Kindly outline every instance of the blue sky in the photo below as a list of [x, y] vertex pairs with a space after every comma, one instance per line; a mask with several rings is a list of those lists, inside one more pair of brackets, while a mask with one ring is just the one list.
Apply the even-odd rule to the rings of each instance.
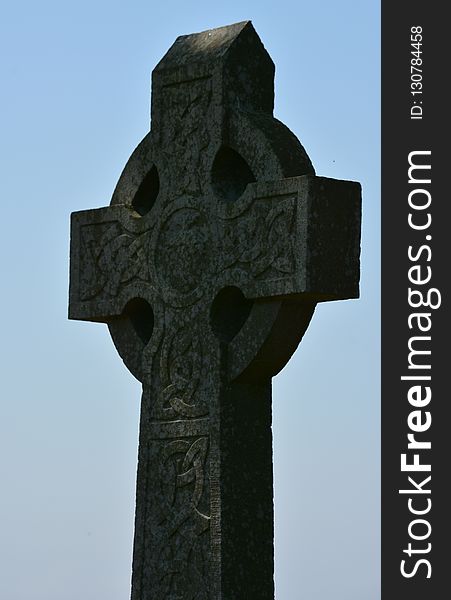
[[1, 352], [0, 457], [2, 533], [0, 540], [0, 597], [9, 600], [119, 600], [129, 596], [140, 387], [118, 357], [104, 325], [67, 321], [69, 215], [71, 211], [107, 205], [126, 159], [149, 128], [150, 72], [177, 36], [250, 18], [276, 65], [275, 115], [301, 139], [319, 175], [361, 181], [363, 189], [362, 286], [361, 300], [320, 305], [304, 340], [286, 368], [273, 381], [276, 541], [276, 593], [279, 600], [376, 600], [380, 599], [379, 484], [379, 362], [380, 44], [379, 3], [371, 0], [300, 2], [230, 1], [224, 4], [98, 0], [71, 2], [43, 0], [3, 4], [0, 22], [2, 213], [3, 230], [0, 239], [2, 337]]

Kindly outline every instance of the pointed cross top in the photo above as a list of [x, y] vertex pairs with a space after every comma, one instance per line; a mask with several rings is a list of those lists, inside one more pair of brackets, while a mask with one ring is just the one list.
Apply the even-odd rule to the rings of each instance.
[[240, 109], [267, 113], [272, 115], [274, 100], [274, 64], [249, 20], [239, 23], [202, 32], [178, 37], [174, 43], [155, 68], [152, 75], [153, 98], [152, 107], [152, 127], [156, 126], [161, 88], [179, 84], [189, 80], [212, 78], [213, 103], [224, 108], [233, 106]]
[[[219, 61], [224, 62], [226, 55], [231, 51], [233, 46], [241, 45], [242, 51], [244, 42], [249, 49], [250, 44], [255, 52], [259, 51], [264, 56], [266, 60], [273, 64], [260, 39], [252, 25], [251, 21], [243, 21], [237, 23], [197, 33], [179, 36], [156, 66], [154, 72], [166, 70], [197, 63], [208, 63], [213, 64]], [[246, 59], [243, 51], [241, 59]]]

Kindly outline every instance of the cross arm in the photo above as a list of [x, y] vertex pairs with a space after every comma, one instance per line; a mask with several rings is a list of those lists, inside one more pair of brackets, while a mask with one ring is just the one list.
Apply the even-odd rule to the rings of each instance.
[[224, 207], [221, 216], [223, 235], [222, 262], [220, 276], [222, 285], [237, 285], [248, 298], [279, 297], [298, 295], [317, 301], [338, 300], [359, 297], [361, 194], [361, 184], [311, 175], [286, 179], [278, 182], [260, 182], [248, 185], [246, 192], [236, 204]]
[[135, 216], [132, 210], [121, 205], [110, 206], [110, 207], [76, 212], [71, 215], [70, 272], [69, 307], [69, 318], [74, 319], [106, 322], [112, 317], [119, 315], [128, 299], [138, 294], [136, 288], [148, 285], [148, 271], [146, 257], [146, 244], [149, 234], [142, 221]]

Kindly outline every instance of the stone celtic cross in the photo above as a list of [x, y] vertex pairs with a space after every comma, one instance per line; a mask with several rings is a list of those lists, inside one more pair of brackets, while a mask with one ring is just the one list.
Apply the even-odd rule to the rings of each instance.
[[118, 352], [131, 372], [143, 383], [140, 429], [132, 584], [132, 600], [268, 600], [273, 598], [273, 496], [271, 406], [271, 378], [286, 364], [305, 332], [317, 302], [358, 297], [360, 228], [360, 184], [317, 177], [306, 153], [294, 135], [272, 116], [274, 65], [249, 21], [197, 34], [179, 37], [153, 71], [151, 130], [131, 156], [119, 180], [109, 207], [73, 213], [71, 227], [70, 318], [106, 322]]

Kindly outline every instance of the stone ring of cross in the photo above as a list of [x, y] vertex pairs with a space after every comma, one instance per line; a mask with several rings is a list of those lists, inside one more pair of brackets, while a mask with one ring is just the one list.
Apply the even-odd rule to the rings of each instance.
[[178, 38], [153, 71], [151, 129], [129, 159], [116, 187], [109, 207], [72, 214], [71, 246], [70, 318], [106, 322], [121, 358], [143, 385], [138, 466], [132, 586], [132, 600], [152, 598], [183, 599], [273, 598], [273, 512], [271, 402], [271, 378], [286, 364], [305, 332], [317, 302], [358, 297], [360, 236], [360, 184], [316, 176], [305, 150], [289, 129], [273, 117], [274, 65], [249, 21], [210, 31]]

